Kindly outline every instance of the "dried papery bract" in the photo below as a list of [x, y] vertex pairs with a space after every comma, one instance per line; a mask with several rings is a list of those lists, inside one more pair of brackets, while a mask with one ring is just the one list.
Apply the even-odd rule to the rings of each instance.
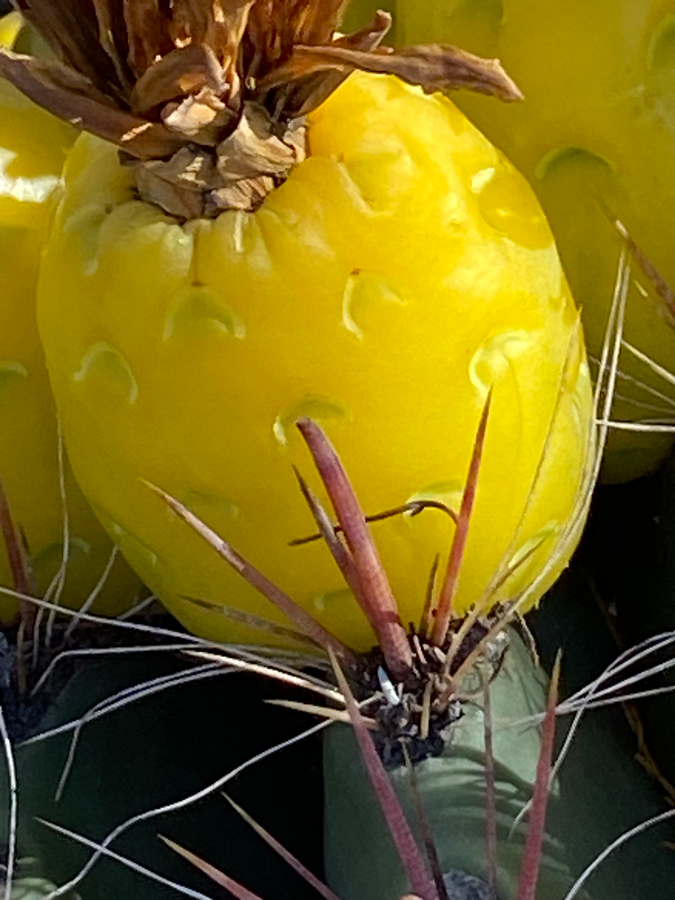
[[484, 60], [447, 45], [410, 47], [398, 52], [380, 45], [392, 22], [388, 13], [378, 12], [369, 26], [351, 35], [338, 34], [342, 0], [290, 2], [286, 0], [181, 0], [169, 5], [150, 0], [18, 0], [22, 12], [44, 36], [58, 60], [42, 61], [0, 50], [0, 73], [37, 103], [90, 132], [118, 145], [132, 169], [140, 196], [181, 218], [214, 217], [225, 209], [255, 209], [306, 156], [304, 116], [318, 108], [353, 70], [392, 74], [427, 91], [467, 88], [509, 100], [521, 99], [521, 93], [496, 60]]

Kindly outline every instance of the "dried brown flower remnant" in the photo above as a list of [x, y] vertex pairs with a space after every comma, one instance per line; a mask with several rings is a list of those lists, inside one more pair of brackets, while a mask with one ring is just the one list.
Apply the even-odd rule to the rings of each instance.
[[496, 60], [484, 60], [447, 45], [410, 47], [398, 52], [380, 45], [392, 22], [389, 14], [379, 11], [369, 26], [349, 36], [337, 33], [344, 0], [175, 0], [170, 4], [154, 0], [17, 0], [17, 5], [54, 51], [58, 61], [42, 61], [0, 50], [0, 73], [36, 102], [78, 126], [120, 146], [135, 169], [139, 194], [180, 218], [215, 216], [224, 209], [254, 209], [306, 155], [302, 118], [320, 105], [354, 69], [394, 75], [430, 91], [465, 87], [512, 101], [522, 96]]

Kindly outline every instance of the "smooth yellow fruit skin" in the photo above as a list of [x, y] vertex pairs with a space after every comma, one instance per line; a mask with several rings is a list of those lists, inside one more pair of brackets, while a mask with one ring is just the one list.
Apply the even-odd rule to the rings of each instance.
[[[675, 0], [398, 0], [393, 3], [399, 43], [448, 41], [480, 55], [497, 56], [526, 96], [524, 103], [500, 105], [466, 91], [457, 93], [457, 104], [529, 179], [550, 222], [575, 300], [581, 307], [589, 354], [600, 355], [622, 245], [596, 199], [601, 197], [623, 222], [643, 251], [650, 256], [670, 285], [675, 286], [675, 40]], [[619, 368], [629, 377], [618, 380], [617, 391], [626, 400], [615, 403], [615, 419], [674, 420], [675, 390], [662, 377], [624, 351]], [[675, 372], [675, 331], [633, 281], [630, 288], [625, 327], [626, 339], [671, 372]], [[671, 436], [614, 432], [606, 454], [604, 472], [609, 480], [628, 480], [654, 468], [673, 442]], [[641, 288], [650, 289], [649, 280], [638, 275]], [[653, 390], [666, 394], [672, 399], [664, 403]]]
[[[492, 383], [494, 395], [478, 495], [457, 602], [459, 612], [477, 600], [506, 550], [525, 504], [555, 410], [556, 416], [535, 497], [511, 553], [543, 533], [550, 537], [498, 596], [512, 596], [540, 570], [572, 508], [587, 460], [591, 389], [578, 322], [547, 225], [526, 183], [450, 103], [386, 77], [355, 74], [310, 118], [310, 155], [255, 213], [227, 212], [215, 220], [180, 224], [132, 196], [129, 171], [119, 165], [116, 150], [89, 135], [79, 138], [65, 166], [65, 189], [42, 266], [38, 320], [73, 468], [96, 513], [141, 576], [191, 630], [218, 639], [270, 640], [184, 598], [196, 597], [279, 618], [268, 604], [165, 507], [140, 479], [148, 479], [185, 503], [303, 606], [354, 647], [371, 646], [373, 635], [322, 544], [289, 548], [286, 542], [316, 530], [290, 467], [294, 462], [318, 491], [313, 465], [293, 423], [302, 414], [319, 420], [336, 446], [368, 513], [376, 513], [419, 496], [439, 497], [457, 508], [482, 407]], [[443, 512], [428, 511], [417, 517], [400, 517], [372, 526], [405, 622], [419, 620], [434, 555], [446, 559], [454, 527]], [[568, 561], [562, 558], [547, 585]], [[570, 358], [559, 398], [563, 367]]]
[[[56, 415], [36, 322], [35, 303], [40, 256], [61, 167], [75, 136], [72, 130], [28, 101], [5, 82], [0, 81], [0, 469], [16, 523], [25, 530], [41, 593], [45, 591], [59, 567], [63, 551], [63, 515], [59, 481]], [[61, 601], [70, 606], [81, 607], [103, 572], [113, 547], [76, 485], [70, 467], [66, 466], [66, 489], [70, 534], [70, 559]], [[140, 581], [121, 558], [115, 562], [107, 584], [92, 609], [113, 614], [129, 606], [140, 590]], [[12, 578], [3, 544], [0, 538], [0, 587], [12, 587]], [[14, 599], [0, 594], [0, 619], [7, 620], [15, 615], [19, 605]], [[7, 23], [0, 19], [0, 40], [13, 37]]]

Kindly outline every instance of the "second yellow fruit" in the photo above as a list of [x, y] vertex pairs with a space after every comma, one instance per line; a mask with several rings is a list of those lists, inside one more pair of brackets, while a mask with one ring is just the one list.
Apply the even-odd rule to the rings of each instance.
[[[0, 80], [0, 469], [16, 525], [24, 530], [41, 594], [46, 590], [62, 562], [64, 550], [64, 515], [60, 486], [56, 414], [38, 333], [35, 309], [39, 262], [63, 162], [75, 136], [73, 130], [31, 103], [6, 82]], [[101, 528], [79, 490], [66, 461], [64, 471], [69, 524], [69, 559], [61, 601], [69, 606], [80, 607], [101, 576], [112, 551], [112, 543]], [[121, 557], [115, 563], [108, 582], [93, 610], [113, 614], [130, 606], [141, 585]], [[0, 586], [11, 589], [13, 582], [4, 546], [0, 540]], [[0, 619], [9, 620], [17, 613], [18, 603], [8, 595], [0, 595]], [[18, 24], [14, 16], [0, 21], [0, 40], [12, 40]]]

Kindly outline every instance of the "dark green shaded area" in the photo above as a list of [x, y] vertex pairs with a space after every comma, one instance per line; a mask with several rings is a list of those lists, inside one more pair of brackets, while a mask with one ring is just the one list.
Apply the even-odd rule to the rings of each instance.
[[[557, 649], [562, 648], [562, 697], [570, 695], [598, 676], [625, 648], [675, 625], [675, 597], [666, 601], [675, 571], [675, 521], [667, 526], [664, 506], [670, 474], [662, 473], [625, 485], [598, 488], [586, 534], [571, 566], [529, 620], [545, 665], [551, 667]], [[638, 740], [621, 705], [587, 711], [560, 776], [561, 803], [553, 810], [551, 829], [563, 835], [571, 864], [580, 871], [616, 837], [641, 822], [670, 808], [662, 789], [637, 761]], [[670, 821], [628, 841], [600, 867], [588, 885], [595, 896], [633, 900], [671, 900], [675, 889], [675, 853], [664, 845], [675, 840], [675, 822]], [[675, 777], [675, 700], [671, 696], [639, 702], [636, 707], [644, 726], [646, 743], [664, 774]], [[572, 719], [568, 716], [558, 725], [561, 744]], [[667, 683], [665, 677], [637, 686], [642, 689]], [[608, 626], [603, 606], [610, 609], [615, 635]], [[643, 669], [655, 664], [658, 658], [653, 656], [641, 663]], [[661, 661], [675, 657], [675, 649], [660, 656]]]
[[[308, 728], [314, 721], [303, 715], [263, 704], [266, 698], [310, 699], [300, 691], [289, 692], [262, 678], [230, 674], [176, 688], [138, 702], [84, 727], [72, 774], [61, 802], [56, 805], [53, 796], [68, 749], [68, 736], [17, 750], [20, 791], [20, 854], [38, 856], [44, 872], [59, 885], [74, 874], [89, 852], [33, 820], [39, 815], [96, 840], [132, 814], [177, 800], [207, 785], [253, 755]], [[224, 893], [160, 842], [158, 832], [185, 846], [266, 898], [297, 900], [316, 896], [261, 840], [218, 793], [188, 810], [133, 827], [113, 848], [161, 874], [215, 897]], [[230, 795], [314, 871], [321, 875], [322, 791], [320, 765], [320, 739], [314, 737], [250, 768], [226, 787]], [[84, 664], [41, 721], [41, 731], [80, 715], [97, 702], [120, 689], [191, 666], [184, 659], [151, 657]], [[159, 900], [179, 895], [111, 861], [101, 860], [79, 889], [83, 900]], [[0, 809], [7, 810], [4, 776]]]

